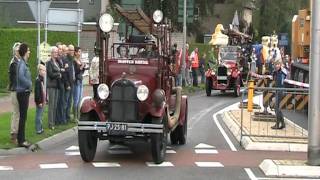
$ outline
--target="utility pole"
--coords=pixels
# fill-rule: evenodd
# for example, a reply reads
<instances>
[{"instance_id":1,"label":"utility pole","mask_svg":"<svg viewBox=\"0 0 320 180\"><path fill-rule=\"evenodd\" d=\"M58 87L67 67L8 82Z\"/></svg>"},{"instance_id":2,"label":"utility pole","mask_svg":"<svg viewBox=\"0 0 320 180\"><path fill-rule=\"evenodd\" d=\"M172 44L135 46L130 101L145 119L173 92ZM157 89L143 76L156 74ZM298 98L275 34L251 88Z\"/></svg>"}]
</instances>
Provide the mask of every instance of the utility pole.
<instances>
[{"instance_id":1,"label":"utility pole","mask_svg":"<svg viewBox=\"0 0 320 180\"><path fill-rule=\"evenodd\" d=\"M37 32L38 30L37 34L38 33L37 37L38 35L37 42L37 61L39 65L40 63L40 29L41 23L40 25L41 11L41 7L40 9L41 3L40 5L41 1L40 3L41 0L37 0L37 30L38 28Z\"/></svg>"},{"instance_id":2,"label":"utility pole","mask_svg":"<svg viewBox=\"0 0 320 180\"><path fill-rule=\"evenodd\" d=\"M308 107L308 165L315 165L319 166L320 164L320 105L320 94L318 90L320 85L320 60L319 62L320 56L320 0L310 0L311 6L311 46L310 57L311 62L309 66L310 72L309 78L310 80L309 100L310 104Z\"/></svg>"},{"instance_id":3,"label":"utility pole","mask_svg":"<svg viewBox=\"0 0 320 180\"><path fill-rule=\"evenodd\" d=\"M186 61L185 63L186 55L186 29L187 31L186 22L186 10L187 2L188 1L184 0L183 13L183 42L182 49L183 47L182 56L182 66L181 70L182 80L182 85L185 86L186 84Z\"/></svg>"}]
</instances>

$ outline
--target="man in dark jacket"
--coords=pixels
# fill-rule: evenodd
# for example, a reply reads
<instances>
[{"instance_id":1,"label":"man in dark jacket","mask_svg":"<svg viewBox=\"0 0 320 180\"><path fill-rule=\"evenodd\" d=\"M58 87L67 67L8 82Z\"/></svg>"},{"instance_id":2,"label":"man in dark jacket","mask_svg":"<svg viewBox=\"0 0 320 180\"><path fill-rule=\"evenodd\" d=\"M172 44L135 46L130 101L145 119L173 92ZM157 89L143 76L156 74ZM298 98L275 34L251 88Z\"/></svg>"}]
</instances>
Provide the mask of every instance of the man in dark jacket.
<instances>
[{"instance_id":1,"label":"man in dark jacket","mask_svg":"<svg viewBox=\"0 0 320 180\"><path fill-rule=\"evenodd\" d=\"M74 47L73 45L69 45L68 48L68 53L66 58L65 59L65 64L69 65L68 66L68 68L66 68L65 79L66 79L65 84L66 82L65 95L65 107L66 121L69 122L70 120L70 113L72 98L73 87L75 79L75 74L73 62L74 62Z\"/></svg>"},{"instance_id":2,"label":"man in dark jacket","mask_svg":"<svg viewBox=\"0 0 320 180\"><path fill-rule=\"evenodd\" d=\"M281 110L280 103L281 100L283 95L283 91L281 90L276 90L276 95L275 93L276 99L275 106L276 120L276 124L270 128L275 129L281 129L285 128L285 124L283 115ZM273 74L273 78L275 81L275 87L278 88L284 88L284 80L285 80L287 75L287 71L282 66L282 61L283 60L279 59L275 61L275 70Z\"/></svg>"},{"instance_id":3,"label":"man in dark jacket","mask_svg":"<svg viewBox=\"0 0 320 180\"><path fill-rule=\"evenodd\" d=\"M17 65L19 62L20 56L18 51L21 43L15 43L13 47L13 57L11 60L9 68L9 91L11 91L10 97L11 95L11 101L13 108L12 114L11 117L11 132L10 130L11 138L11 142L15 144L17 144L17 138L19 123L19 107L18 103L16 90L17 80Z\"/></svg>"}]
</instances>

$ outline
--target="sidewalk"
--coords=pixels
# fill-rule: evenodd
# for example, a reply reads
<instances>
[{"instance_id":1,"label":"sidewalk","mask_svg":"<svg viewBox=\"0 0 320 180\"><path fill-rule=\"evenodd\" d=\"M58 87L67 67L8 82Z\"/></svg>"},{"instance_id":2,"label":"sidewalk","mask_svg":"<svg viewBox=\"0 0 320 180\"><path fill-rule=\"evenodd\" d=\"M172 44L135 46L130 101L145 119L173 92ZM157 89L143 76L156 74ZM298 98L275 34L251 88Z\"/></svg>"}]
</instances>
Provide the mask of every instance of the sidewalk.
<instances>
[{"instance_id":1,"label":"sidewalk","mask_svg":"<svg viewBox=\"0 0 320 180\"><path fill-rule=\"evenodd\" d=\"M250 113L244 108L241 122L241 110L239 107L239 102L227 108L222 114L223 119L225 124L236 138L246 150L258 150L298 152L307 152L308 142L308 131L304 128L307 128L307 114L289 111L284 112L286 125L285 130L274 130L270 127L275 123L270 121L253 121ZM305 161L288 160L276 159L277 160L265 159L259 166L266 176L271 177L287 177L320 178L320 166L308 166ZM254 103L259 105L259 97L254 97Z\"/></svg>"}]
</instances>

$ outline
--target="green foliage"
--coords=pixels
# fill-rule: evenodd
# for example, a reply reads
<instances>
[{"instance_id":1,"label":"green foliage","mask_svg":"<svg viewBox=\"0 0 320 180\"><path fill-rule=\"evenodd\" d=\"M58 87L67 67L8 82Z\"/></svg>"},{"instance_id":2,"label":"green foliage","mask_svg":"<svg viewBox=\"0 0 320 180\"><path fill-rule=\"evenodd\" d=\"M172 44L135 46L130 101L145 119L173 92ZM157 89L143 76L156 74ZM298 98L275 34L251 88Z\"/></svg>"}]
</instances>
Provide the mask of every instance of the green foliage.
<instances>
[{"instance_id":1,"label":"green foliage","mask_svg":"<svg viewBox=\"0 0 320 180\"><path fill-rule=\"evenodd\" d=\"M36 71L37 61L36 57L37 51L37 29L0 29L0 88L6 88L8 85L8 69L10 61L12 57L12 47L14 43L18 41L27 43L29 45L31 52L31 56L28 62L31 72L33 81L37 73ZM62 42L66 44L76 44L77 38L77 33L59 32L48 32L48 43L51 45L55 45L56 42ZM41 34L44 35L44 31L42 31ZM40 39L44 39L43 37Z\"/></svg>"},{"instance_id":2,"label":"green foliage","mask_svg":"<svg viewBox=\"0 0 320 180\"><path fill-rule=\"evenodd\" d=\"M48 127L48 123L47 116L48 118L47 111L47 107L44 112L43 117L43 125L44 131L45 132L40 135L36 134L35 125L35 108L33 108L28 110L28 114L26 123L25 134L27 140L33 143L35 143L53 135L75 126L75 124L70 123L66 125L64 125L56 126L56 130L49 130ZM4 114L0 114L0 130L1 128L0 135L0 149L8 149L13 148L16 146L10 142L10 123L11 113L2 113Z\"/></svg>"}]
</instances>

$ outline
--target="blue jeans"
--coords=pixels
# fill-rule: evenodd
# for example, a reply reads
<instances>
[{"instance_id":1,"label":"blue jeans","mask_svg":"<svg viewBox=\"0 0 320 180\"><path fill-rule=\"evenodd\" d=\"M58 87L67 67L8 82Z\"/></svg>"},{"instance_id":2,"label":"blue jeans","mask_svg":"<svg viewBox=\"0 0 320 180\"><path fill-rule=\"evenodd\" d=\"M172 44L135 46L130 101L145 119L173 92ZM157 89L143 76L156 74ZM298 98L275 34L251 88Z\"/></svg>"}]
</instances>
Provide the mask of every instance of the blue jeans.
<instances>
[{"instance_id":1,"label":"blue jeans","mask_svg":"<svg viewBox=\"0 0 320 180\"><path fill-rule=\"evenodd\" d=\"M180 72L178 75L177 73L176 80L176 86L182 86L182 75Z\"/></svg>"},{"instance_id":2,"label":"blue jeans","mask_svg":"<svg viewBox=\"0 0 320 180\"><path fill-rule=\"evenodd\" d=\"M82 81L76 81L78 82L74 84L73 93L73 109L77 111L79 107L80 102L82 97L83 89Z\"/></svg>"},{"instance_id":3,"label":"blue jeans","mask_svg":"<svg viewBox=\"0 0 320 180\"><path fill-rule=\"evenodd\" d=\"M42 107L36 106L36 110L35 123L36 132L39 133L43 131L42 122L43 113L44 109L42 105Z\"/></svg>"}]
</instances>

